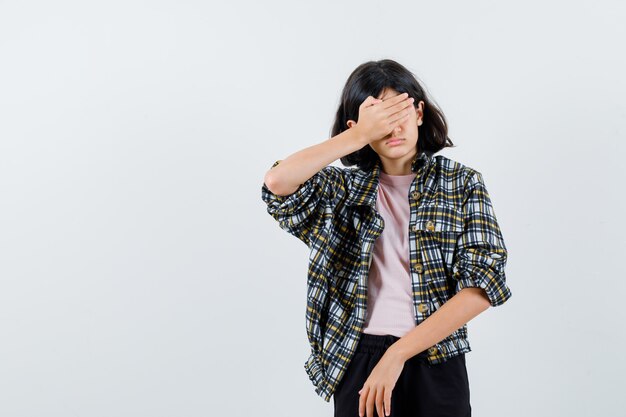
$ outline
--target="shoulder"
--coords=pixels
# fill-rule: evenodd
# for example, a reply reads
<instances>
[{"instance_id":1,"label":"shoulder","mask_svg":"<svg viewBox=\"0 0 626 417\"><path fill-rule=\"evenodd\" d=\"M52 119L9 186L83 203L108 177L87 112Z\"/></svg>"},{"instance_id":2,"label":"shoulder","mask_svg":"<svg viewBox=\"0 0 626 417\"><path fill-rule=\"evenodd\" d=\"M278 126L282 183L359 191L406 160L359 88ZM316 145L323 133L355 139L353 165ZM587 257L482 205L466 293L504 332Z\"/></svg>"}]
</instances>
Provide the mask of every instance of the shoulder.
<instances>
[{"instance_id":1,"label":"shoulder","mask_svg":"<svg viewBox=\"0 0 626 417\"><path fill-rule=\"evenodd\" d=\"M478 172L475 168L443 155L437 155L433 157L433 158L437 166L445 170L453 173L457 173L463 175L472 175Z\"/></svg>"},{"instance_id":2,"label":"shoulder","mask_svg":"<svg viewBox=\"0 0 626 417\"><path fill-rule=\"evenodd\" d=\"M435 165L437 169L435 171L440 175L456 182L460 182L466 185L469 183L481 178L481 173L475 168L443 155L437 155L433 157Z\"/></svg>"}]
</instances>

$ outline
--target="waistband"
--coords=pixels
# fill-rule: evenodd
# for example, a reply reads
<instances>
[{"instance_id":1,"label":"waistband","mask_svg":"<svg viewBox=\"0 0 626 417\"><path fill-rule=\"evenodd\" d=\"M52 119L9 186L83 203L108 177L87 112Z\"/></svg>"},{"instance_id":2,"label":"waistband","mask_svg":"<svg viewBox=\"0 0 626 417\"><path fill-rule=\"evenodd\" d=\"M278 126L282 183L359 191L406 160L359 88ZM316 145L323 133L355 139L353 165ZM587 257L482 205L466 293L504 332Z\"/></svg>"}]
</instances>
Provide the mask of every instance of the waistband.
<instances>
[{"instance_id":1,"label":"waistband","mask_svg":"<svg viewBox=\"0 0 626 417\"><path fill-rule=\"evenodd\" d=\"M357 347L357 352L373 354L382 354L394 343L401 338L397 336L388 334L386 335L377 335L362 333ZM425 360L427 360L428 354L426 349L413 357Z\"/></svg>"}]
</instances>

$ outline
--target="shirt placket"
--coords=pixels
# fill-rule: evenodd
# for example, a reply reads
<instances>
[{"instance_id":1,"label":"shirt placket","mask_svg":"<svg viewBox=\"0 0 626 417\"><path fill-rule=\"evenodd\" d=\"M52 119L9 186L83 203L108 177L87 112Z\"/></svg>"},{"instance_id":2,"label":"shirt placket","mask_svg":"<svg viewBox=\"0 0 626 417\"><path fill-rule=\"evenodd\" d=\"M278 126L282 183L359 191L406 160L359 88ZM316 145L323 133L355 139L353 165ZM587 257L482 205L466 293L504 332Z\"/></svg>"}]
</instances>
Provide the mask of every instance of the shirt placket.
<instances>
[{"instance_id":1,"label":"shirt placket","mask_svg":"<svg viewBox=\"0 0 626 417\"><path fill-rule=\"evenodd\" d=\"M367 280L373 259L374 244L377 238L381 235L384 228L384 219L377 212L375 208L376 203L377 193L374 193L375 197L371 206L368 206L367 215L365 215L363 220L369 225L363 229L365 232L361 239L361 259L366 260L362 265L368 265L365 269L361 267L358 284L365 300L367 300L368 284ZM359 320L362 326L364 324L367 312L367 302L364 301L362 310L359 315Z\"/></svg>"},{"instance_id":2,"label":"shirt placket","mask_svg":"<svg viewBox=\"0 0 626 417\"><path fill-rule=\"evenodd\" d=\"M430 312L430 300L427 299L428 293L425 279L423 278L424 268L421 258L419 245L420 243L418 232L410 229L407 231L410 244L416 244L414 251L409 244L409 261L413 290L413 302L416 325L420 323L428 317ZM424 189L424 183L423 179L424 167L421 167L410 187L409 194L410 220L409 224L413 225L417 223L417 208L423 195ZM414 237L410 234L416 234Z\"/></svg>"}]
</instances>

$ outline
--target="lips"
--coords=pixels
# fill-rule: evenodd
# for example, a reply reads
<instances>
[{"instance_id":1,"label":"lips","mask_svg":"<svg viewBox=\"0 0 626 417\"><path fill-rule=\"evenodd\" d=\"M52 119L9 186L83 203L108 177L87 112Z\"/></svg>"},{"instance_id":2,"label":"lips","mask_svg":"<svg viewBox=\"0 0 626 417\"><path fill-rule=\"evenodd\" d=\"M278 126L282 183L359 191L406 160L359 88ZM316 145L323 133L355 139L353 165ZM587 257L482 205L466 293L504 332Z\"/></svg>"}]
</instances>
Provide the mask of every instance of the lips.
<instances>
[{"instance_id":1,"label":"lips","mask_svg":"<svg viewBox=\"0 0 626 417\"><path fill-rule=\"evenodd\" d=\"M395 145L400 143L404 141L406 139L402 138L395 138L395 137L390 139L385 142L386 145Z\"/></svg>"}]
</instances>

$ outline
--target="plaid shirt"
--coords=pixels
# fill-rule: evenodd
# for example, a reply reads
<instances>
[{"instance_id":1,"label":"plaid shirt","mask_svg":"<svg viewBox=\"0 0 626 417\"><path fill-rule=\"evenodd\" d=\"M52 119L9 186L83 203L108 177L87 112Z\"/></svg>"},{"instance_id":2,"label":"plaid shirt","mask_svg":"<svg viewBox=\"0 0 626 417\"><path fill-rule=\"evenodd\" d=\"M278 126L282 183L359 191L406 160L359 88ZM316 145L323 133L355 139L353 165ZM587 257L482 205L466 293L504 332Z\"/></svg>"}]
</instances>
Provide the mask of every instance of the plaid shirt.
<instances>
[{"instance_id":1,"label":"plaid shirt","mask_svg":"<svg viewBox=\"0 0 626 417\"><path fill-rule=\"evenodd\" d=\"M371 172L355 168L325 167L300 186L295 192L287 196L274 195L263 182L262 199L267 205L267 211L278 223L280 227L305 243L310 250L308 273L306 326L311 352L304 366L317 394L329 403L355 352L365 322L367 301L367 282L374 242L383 230L384 221L375 208L381 166L379 160ZM409 240L409 260L415 321L418 325L461 289L467 287L483 287L492 307L500 305L511 297L511 289L506 285L505 270L507 252L483 178L480 172L444 156L421 152L413 162L412 170L417 173L406 196L410 203ZM454 356L471 351L465 325L428 349L428 361L432 364L441 363Z\"/></svg>"}]
</instances>

